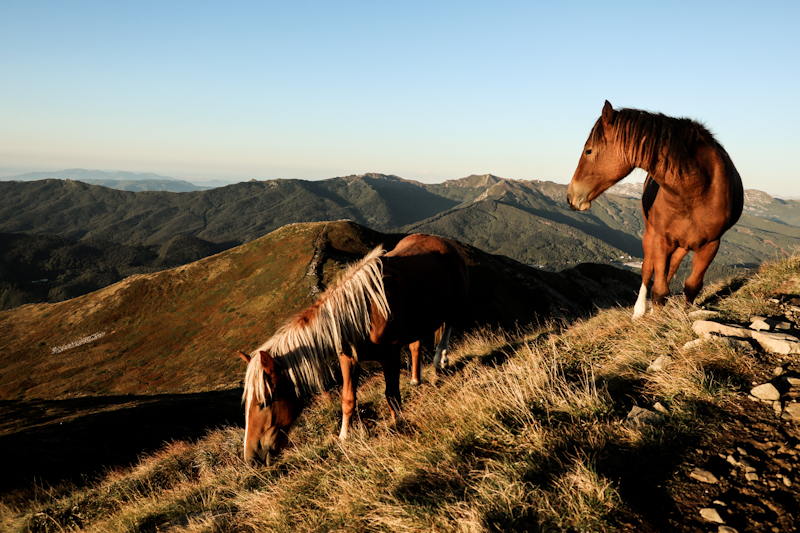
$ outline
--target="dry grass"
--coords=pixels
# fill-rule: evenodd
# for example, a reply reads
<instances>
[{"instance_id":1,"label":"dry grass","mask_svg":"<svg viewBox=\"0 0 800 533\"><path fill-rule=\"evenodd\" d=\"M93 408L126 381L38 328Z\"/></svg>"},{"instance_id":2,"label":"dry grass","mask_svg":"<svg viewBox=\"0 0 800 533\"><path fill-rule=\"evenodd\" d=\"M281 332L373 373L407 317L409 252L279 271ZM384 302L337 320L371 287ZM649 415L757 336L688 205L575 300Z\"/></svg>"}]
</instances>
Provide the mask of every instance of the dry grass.
<instances>
[{"instance_id":1,"label":"dry grass","mask_svg":"<svg viewBox=\"0 0 800 533\"><path fill-rule=\"evenodd\" d=\"M630 309L610 309L570 325L552 324L515 332L484 330L469 332L455 343L451 375L437 376L427 367L420 388L404 387L405 419L395 428L388 425L381 379L368 378L359 391L360 414L351 439L343 443L335 437L340 414L337 396L321 395L307 408L291 435L293 444L272 467L254 470L241 463L241 428L216 430L196 444L174 443L130 469L109 473L101 483L88 488L45 493L33 501L0 507L0 524L9 531L174 531L197 532L248 531L458 531L615 531L614 516L628 507L628 497L621 492L619 460L634 468L642 463L667 487L673 472L651 460L656 456L673 465L696 438L699 431L714 425L697 414L700 406L721 401L749 378L745 354L726 345L710 343L689 351L682 347L694 337L685 309L677 301L635 323L630 320ZM730 318L751 313L777 284L800 283L800 261L793 259L763 270L732 295L717 302ZM661 426L630 427L623 422L632 405L651 408L658 401L669 412ZM657 357L669 358L665 371L647 370ZM715 285L705 297L723 289Z\"/></svg>"}]
</instances>

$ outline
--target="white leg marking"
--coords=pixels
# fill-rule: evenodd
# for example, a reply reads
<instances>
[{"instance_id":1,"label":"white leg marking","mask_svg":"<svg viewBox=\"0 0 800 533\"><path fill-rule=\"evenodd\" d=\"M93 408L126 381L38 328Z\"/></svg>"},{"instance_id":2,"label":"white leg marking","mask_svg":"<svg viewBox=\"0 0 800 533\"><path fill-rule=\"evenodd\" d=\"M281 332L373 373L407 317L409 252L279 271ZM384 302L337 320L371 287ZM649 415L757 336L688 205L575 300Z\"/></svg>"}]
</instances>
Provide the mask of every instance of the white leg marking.
<instances>
[{"instance_id":1,"label":"white leg marking","mask_svg":"<svg viewBox=\"0 0 800 533\"><path fill-rule=\"evenodd\" d=\"M642 317L645 313L647 305L647 288L645 284L642 284L640 288L639 294L636 303L634 307L633 319L637 319Z\"/></svg>"},{"instance_id":2,"label":"white leg marking","mask_svg":"<svg viewBox=\"0 0 800 533\"><path fill-rule=\"evenodd\" d=\"M452 327L446 327L440 340L436 347L436 353L434 359L434 366L438 369L444 368L449 362L447 355L449 347L449 341L452 330Z\"/></svg>"},{"instance_id":3,"label":"white leg marking","mask_svg":"<svg viewBox=\"0 0 800 533\"><path fill-rule=\"evenodd\" d=\"M346 440L348 436L348 425L349 427L348 421L344 415L343 416L342 425L339 436L340 440Z\"/></svg>"}]
</instances>

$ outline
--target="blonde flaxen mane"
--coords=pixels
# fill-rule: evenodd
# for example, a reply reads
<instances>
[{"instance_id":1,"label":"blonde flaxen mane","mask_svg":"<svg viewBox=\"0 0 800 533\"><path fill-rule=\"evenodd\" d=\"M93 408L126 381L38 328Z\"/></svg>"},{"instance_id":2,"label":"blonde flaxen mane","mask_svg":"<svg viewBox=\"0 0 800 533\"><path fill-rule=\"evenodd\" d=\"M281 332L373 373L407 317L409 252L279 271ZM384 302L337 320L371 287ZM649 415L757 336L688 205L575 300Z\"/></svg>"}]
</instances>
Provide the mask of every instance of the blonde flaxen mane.
<instances>
[{"instance_id":1,"label":"blonde flaxen mane","mask_svg":"<svg viewBox=\"0 0 800 533\"><path fill-rule=\"evenodd\" d=\"M373 303L381 315L388 319L390 312L384 289L381 257L386 252L379 246L362 259L345 269L334 286L326 291L308 308L288 321L267 341L252 352L245 378L243 400L249 403L254 397L262 404L271 393L267 388L260 358L260 351L268 352L279 362L294 384L298 396L326 389L336 381L331 361L335 360L345 344L358 345L369 336L371 328L370 312Z\"/></svg>"}]
</instances>

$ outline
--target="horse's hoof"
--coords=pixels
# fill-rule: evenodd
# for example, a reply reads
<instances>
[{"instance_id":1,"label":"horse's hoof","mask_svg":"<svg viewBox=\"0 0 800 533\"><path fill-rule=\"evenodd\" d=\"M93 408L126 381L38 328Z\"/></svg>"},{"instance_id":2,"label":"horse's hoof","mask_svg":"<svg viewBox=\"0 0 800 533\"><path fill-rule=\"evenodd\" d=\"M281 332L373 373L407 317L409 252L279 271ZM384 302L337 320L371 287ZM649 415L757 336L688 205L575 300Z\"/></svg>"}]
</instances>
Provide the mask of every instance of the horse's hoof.
<instances>
[{"instance_id":1,"label":"horse's hoof","mask_svg":"<svg viewBox=\"0 0 800 533\"><path fill-rule=\"evenodd\" d=\"M409 381L412 386L418 386L420 383L420 381L415 379L413 379Z\"/></svg>"}]
</instances>

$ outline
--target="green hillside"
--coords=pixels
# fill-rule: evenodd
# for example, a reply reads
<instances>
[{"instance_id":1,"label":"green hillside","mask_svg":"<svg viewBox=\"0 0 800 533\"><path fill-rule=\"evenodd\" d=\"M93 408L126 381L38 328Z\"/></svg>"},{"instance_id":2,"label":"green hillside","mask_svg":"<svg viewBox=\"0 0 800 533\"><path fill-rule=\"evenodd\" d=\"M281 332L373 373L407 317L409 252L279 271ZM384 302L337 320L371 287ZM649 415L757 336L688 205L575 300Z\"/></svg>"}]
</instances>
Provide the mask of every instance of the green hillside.
<instances>
[{"instance_id":1,"label":"green hillside","mask_svg":"<svg viewBox=\"0 0 800 533\"><path fill-rule=\"evenodd\" d=\"M20 232L54 234L73 239L89 239L133 245L160 244L179 234L190 235L219 244L235 245L248 242L288 223L348 219L381 231L397 228L420 218L426 218L455 205L453 201L433 195L417 184L389 176L365 175L314 182L299 180L278 180L242 183L205 191L182 193L148 191L136 193L105 188L72 181L50 180L19 183L0 181L0 232L15 233Z\"/></svg>"},{"instance_id":2,"label":"green hillside","mask_svg":"<svg viewBox=\"0 0 800 533\"><path fill-rule=\"evenodd\" d=\"M465 242L493 254L502 254L528 264L545 266L549 269L558 270L579 262L609 262L620 261L621 256L629 257L624 252L571 226L538 216L512 205L488 199L449 211L427 220L402 228L407 232L419 232L437 234Z\"/></svg>"},{"instance_id":3,"label":"green hillside","mask_svg":"<svg viewBox=\"0 0 800 533\"><path fill-rule=\"evenodd\" d=\"M87 240L75 241L52 235L0 234L0 310L14 307L27 303L58 302L100 289L131 275L154 272L192 262L221 251L222 246L185 235L177 235L162 245L146 246L131 246L114 243Z\"/></svg>"},{"instance_id":4,"label":"green hillside","mask_svg":"<svg viewBox=\"0 0 800 533\"><path fill-rule=\"evenodd\" d=\"M635 184L628 184L619 194L607 193L598 198L588 212L572 212L565 201L567 186L548 182L503 179L492 175L472 176L439 184L424 184L378 173L316 181L294 180L251 181L202 191L180 193L157 191L129 192L67 180L0 182L0 233L47 234L109 248L107 254L118 256L115 246L153 247L165 245L177 236L199 239L224 250L254 240L289 223L337 220L349 220L381 232L427 231L452 238L513 259L552 270L585 261L619 264L643 258L641 243L644 226ZM800 230L786 221L792 219L796 202L775 199L764 193L748 190L744 217L723 238L721 249L707 276L709 281L751 268L776 257L783 257L800 248ZM5 298L6 306L32 299L18 292ZM118 272L141 272L142 263L115 266ZM672 286L679 289L688 267L688 259ZM12 280L0 279L4 290L22 288ZM53 293L76 295L79 283ZM114 278L89 272L88 277L110 281ZM78 263L84 260L76 254L70 261ZM185 254L188 260L198 259L196 254ZM98 285L83 284L87 290Z\"/></svg>"}]
</instances>

